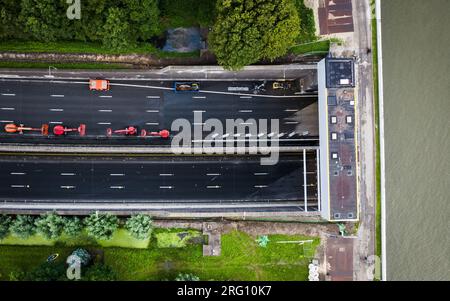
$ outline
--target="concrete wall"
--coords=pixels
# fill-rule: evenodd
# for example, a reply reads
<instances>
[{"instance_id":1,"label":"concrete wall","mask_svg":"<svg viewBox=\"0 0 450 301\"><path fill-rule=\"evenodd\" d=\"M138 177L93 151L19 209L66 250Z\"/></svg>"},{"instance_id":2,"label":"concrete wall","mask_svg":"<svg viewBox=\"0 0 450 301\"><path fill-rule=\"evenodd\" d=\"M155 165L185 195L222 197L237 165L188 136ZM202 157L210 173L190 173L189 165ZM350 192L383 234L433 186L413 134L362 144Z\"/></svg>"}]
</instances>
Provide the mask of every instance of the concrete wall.
<instances>
[{"instance_id":1,"label":"concrete wall","mask_svg":"<svg viewBox=\"0 0 450 301\"><path fill-rule=\"evenodd\" d=\"M325 59L324 59L318 63L318 80L319 102L319 126L320 148L320 192L321 214L322 218L330 221L329 210L329 175L328 168L329 164L328 137L328 128L327 97L326 80Z\"/></svg>"}]
</instances>

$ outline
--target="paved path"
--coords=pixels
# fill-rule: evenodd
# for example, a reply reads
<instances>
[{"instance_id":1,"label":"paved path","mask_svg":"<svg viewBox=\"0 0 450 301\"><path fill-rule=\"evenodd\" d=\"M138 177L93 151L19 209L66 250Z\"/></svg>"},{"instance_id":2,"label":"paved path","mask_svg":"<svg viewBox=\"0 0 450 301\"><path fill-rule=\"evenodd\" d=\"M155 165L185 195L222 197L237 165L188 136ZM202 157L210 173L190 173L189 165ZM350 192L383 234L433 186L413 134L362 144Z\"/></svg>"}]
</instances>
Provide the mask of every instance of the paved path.
<instances>
[{"instance_id":1,"label":"paved path","mask_svg":"<svg viewBox=\"0 0 450 301\"><path fill-rule=\"evenodd\" d=\"M359 94L358 98L359 102L359 134L358 132L359 144L360 178L360 225L358 233L358 239L355 244L354 265L354 280L371 280L368 271L371 267L364 261L360 259L375 254L375 211L376 207L375 170L375 141L373 84L372 61L372 54L367 52L367 49L372 48L371 17L371 10L369 0L354 0L355 18L355 38L358 43L358 88Z\"/></svg>"}]
</instances>

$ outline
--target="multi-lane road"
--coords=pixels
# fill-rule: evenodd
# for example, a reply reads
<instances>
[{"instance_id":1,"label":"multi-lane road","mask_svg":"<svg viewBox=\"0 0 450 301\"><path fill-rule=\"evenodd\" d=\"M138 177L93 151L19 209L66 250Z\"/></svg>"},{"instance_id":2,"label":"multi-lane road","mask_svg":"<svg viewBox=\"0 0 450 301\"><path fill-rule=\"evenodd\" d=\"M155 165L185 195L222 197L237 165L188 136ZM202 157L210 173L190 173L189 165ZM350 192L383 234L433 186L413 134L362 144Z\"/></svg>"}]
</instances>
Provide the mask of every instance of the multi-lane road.
<instances>
[{"instance_id":1,"label":"multi-lane road","mask_svg":"<svg viewBox=\"0 0 450 301\"><path fill-rule=\"evenodd\" d=\"M278 203L287 204L299 210L304 210L306 195L309 211L317 210L317 180L316 151L308 151L306 155L306 166L301 154L282 155L278 164L273 166L260 166L260 156L210 156L206 157L192 156L97 157L93 156L78 157L74 156L4 156L0 157L0 201L5 202L39 203L44 202L65 203L120 203L124 202L135 203L159 204L163 209L165 205L175 203L206 204L243 204L258 203L263 205L276 207Z\"/></svg>"},{"instance_id":2,"label":"multi-lane road","mask_svg":"<svg viewBox=\"0 0 450 301\"><path fill-rule=\"evenodd\" d=\"M201 82L201 93L175 93L172 88L173 81L154 82L146 81L113 81L111 90L106 92L89 91L87 81L72 80L1 79L0 84L0 142L109 144L170 145L170 141L159 138L106 137L106 128L118 129L133 126L150 131L166 129L171 130L173 121L185 118L193 128L203 126L206 119L217 119L221 121L224 129L214 136L215 140L234 138L236 141L254 139L280 140L280 144L316 146L318 142L317 95L285 95L281 92L273 91L256 95L252 93L253 82L227 82L209 81ZM9 123L23 124L27 126L38 127L42 124L49 124L50 128L59 124L75 127L82 123L87 124L87 137L79 138L75 133L62 137L40 137L39 133L9 134L3 132L3 126ZM225 125L228 119L237 121L237 125L250 127L255 121L258 126L261 119L268 120L269 127L265 129L258 127L257 132L228 132ZM228 87L249 88L249 92L230 92ZM271 127L270 119L278 119L279 129ZM201 115L201 120L194 120L194 114ZM206 137L212 132L204 131L202 139ZM178 132L174 130L172 136Z\"/></svg>"}]
</instances>

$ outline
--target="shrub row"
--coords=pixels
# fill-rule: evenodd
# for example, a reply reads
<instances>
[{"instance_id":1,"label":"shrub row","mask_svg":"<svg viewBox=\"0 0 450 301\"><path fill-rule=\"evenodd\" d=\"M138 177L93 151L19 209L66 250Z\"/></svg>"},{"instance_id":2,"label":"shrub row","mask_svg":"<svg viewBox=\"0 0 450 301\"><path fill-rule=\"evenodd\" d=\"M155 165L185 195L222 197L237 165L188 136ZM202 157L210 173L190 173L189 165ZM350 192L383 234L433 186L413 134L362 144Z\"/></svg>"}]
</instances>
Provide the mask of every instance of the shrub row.
<instances>
[{"instance_id":1,"label":"shrub row","mask_svg":"<svg viewBox=\"0 0 450 301\"><path fill-rule=\"evenodd\" d=\"M56 239L63 234L73 237L78 236L85 228L88 235L96 239L109 240L120 225L120 221L118 217L110 214L94 213L82 219L78 217L69 217L61 216L53 212L43 214L38 217L27 215L18 215L14 217L6 215L0 215L0 240L11 234L22 239L26 239L37 233L48 239ZM127 218L124 224L125 229L134 237L141 240L150 237L153 226L151 217L143 214L138 214Z\"/></svg>"}]
</instances>

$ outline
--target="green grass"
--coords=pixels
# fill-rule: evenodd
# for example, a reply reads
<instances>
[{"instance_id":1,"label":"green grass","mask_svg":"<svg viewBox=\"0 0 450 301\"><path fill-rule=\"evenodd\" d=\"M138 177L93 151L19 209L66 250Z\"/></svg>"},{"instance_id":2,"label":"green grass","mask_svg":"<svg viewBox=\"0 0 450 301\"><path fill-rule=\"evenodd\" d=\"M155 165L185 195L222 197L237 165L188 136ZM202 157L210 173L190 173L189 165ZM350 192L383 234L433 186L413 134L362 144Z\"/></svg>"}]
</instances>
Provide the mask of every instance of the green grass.
<instances>
[{"instance_id":1,"label":"green grass","mask_svg":"<svg viewBox=\"0 0 450 301\"><path fill-rule=\"evenodd\" d=\"M49 255L56 253L60 254L56 261L62 263L73 250L73 248L67 247L32 246L0 246L0 280L9 280L10 273L21 272L29 272L41 264L44 263Z\"/></svg>"},{"instance_id":2,"label":"green grass","mask_svg":"<svg viewBox=\"0 0 450 301\"><path fill-rule=\"evenodd\" d=\"M291 53L298 55L317 54L321 54L328 53L330 48L330 45L331 41L329 40L320 40L322 41L317 41L303 44L294 46L290 50Z\"/></svg>"},{"instance_id":3,"label":"green grass","mask_svg":"<svg viewBox=\"0 0 450 301\"><path fill-rule=\"evenodd\" d=\"M36 234L29 238L23 239L10 235L0 241L0 245L10 245L33 246L76 246L80 245L89 246L115 247L134 248L147 248L151 239L139 240L133 237L124 229L117 229L111 240L96 240L88 236L84 230L78 237L68 237L66 234L57 239L47 239L38 234Z\"/></svg>"},{"instance_id":4,"label":"green grass","mask_svg":"<svg viewBox=\"0 0 450 301\"><path fill-rule=\"evenodd\" d=\"M158 49L153 45L148 43L143 43L134 47L130 47L120 50L113 50L103 47L100 43L82 42L72 41L50 42L49 43L29 41L1 41L0 46L0 52L34 53L38 53L83 54L114 55L138 54L145 55L153 55L158 58L177 58L175 57L186 58L199 57L200 52L196 51L185 53L165 52ZM104 64L94 63L85 63L84 65L88 67L91 65L94 66L108 66Z\"/></svg>"},{"instance_id":5,"label":"green grass","mask_svg":"<svg viewBox=\"0 0 450 301\"><path fill-rule=\"evenodd\" d=\"M92 63L55 63L33 62L24 62L4 61L0 61L0 68L11 68L42 69L47 69L51 66L60 69L123 69L130 68L129 65L112 64Z\"/></svg>"},{"instance_id":6,"label":"green grass","mask_svg":"<svg viewBox=\"0 0 450 301\"><path fill-rule=\"evenodd\" d=\"M308 275L308 267L309 261L320 241L318 238L311 238L297 235L292 236L284 235L269 235L270 242L266 248L259 247L254 238L243 232L235 231L222 236L222 255L215 257L202 257L202 244L190 244L182 248L158 248L154 237L147 249L135 249L111 247L103 248L105 264L111 267L117 274L120 280L172 280L180 273L192 273L198 276L202 280L272 280L276 281L299 280L306 280ZM50 254L60 253L59 261L63 260L77 247L84 244L74 244L70 247L56 244L54 246L12 246L4 245L0 246L0 280L8 280L11 272L26 272L33 269L45 261ZM278 241L295 241L313 239L313 243L305 248L297 244L279 244ZM155 229L156 234L167 233L175 233L187 230L169 230Z\"/></svg>"},{"instance_id":7,"label":"green grass","mask_svg":"<svg viewBox=\"0 0 450 301\"><path fill-rule=\"evenodd\" d=\"M222 255L217 257L202 257L202 245L189 245L184 248L177 248L159 249L152 243L148 250L128 250L113 248L105 249L105 262L117 271L121 280L150 280L173 279L179 272L192 273L199 276L201 280L307 280L309 257L319 243L319 239L314 239L314 243L305 256L303 247L296 244L277 244L276 241L289 240L301 240L309 238L299 236L269 235L270 242L266 248L259 247L253 238L244 233L235 231L222 236Z\"/></svg>"},{"instance_id":8,"label":"green grass","mask_svg":"<svg viewBox=\"0 0 450 301\"><path fill-rule=\"evenodd\" d=\"M378 62L377 32L377 23L374 12L375 6L375 1L373 0L371 2L372 14L372 36L373 70L374 94L375 135L376 157L376 217L375 221L376 231L375 235L376 243L376 248L375 252L378 257L381 258L381 252L382 248L381 243L381 170L380 161L381 163L380 154L380 134L379 125L380 121L379 108L379 85Z\"/></svg>"}]
</instances>

